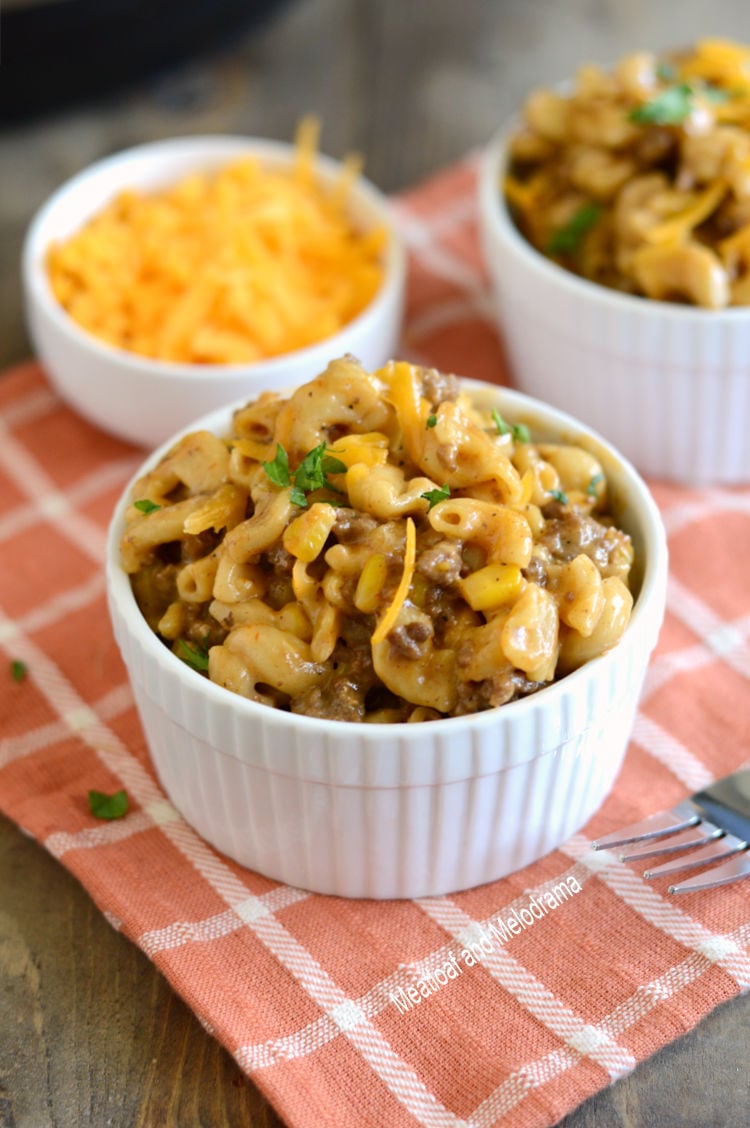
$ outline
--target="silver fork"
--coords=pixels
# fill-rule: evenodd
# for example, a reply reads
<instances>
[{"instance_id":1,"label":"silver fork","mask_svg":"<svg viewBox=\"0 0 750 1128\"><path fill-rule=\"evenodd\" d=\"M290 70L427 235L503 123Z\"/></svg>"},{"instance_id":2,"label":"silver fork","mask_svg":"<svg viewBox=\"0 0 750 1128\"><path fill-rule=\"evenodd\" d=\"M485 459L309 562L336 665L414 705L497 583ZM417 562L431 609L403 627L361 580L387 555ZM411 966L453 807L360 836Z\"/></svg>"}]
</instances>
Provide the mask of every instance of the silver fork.
<instances>
[{"instance_id":1,"label":"silver fork","mask_svg":"<svg viewBox=\"0 0 750 1128\"><path fill-rule=\"evenodd\" d=\"M638 860L658 855L687 853L645 871L644 878L661 877L728 859L720 865L668 887L668 892L674 894L705 890L729 883L750 875L750 767L739 770L696 793L670 810L652 815L641 821L604 836L592 843L594 850L627 848L618 854L622 861Z\"/></svg>"}]
</instances>

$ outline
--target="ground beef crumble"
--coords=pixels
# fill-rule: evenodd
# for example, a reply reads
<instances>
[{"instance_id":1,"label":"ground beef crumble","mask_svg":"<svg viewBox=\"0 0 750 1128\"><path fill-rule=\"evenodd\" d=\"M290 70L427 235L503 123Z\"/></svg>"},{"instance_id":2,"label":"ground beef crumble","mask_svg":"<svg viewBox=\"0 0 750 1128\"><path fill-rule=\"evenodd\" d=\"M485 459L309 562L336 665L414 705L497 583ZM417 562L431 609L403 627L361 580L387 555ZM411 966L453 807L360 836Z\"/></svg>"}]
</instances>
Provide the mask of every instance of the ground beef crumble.
<instances>
[{"instance_id":1,"label":"ground beef crumble","mask_svg":"<svg viewBox=\"0 0 750 1128\"><path fill-rule=\"evenodd\" d=\"M388 640L395 653L409 659L419 660L426 652L426 645L432 637L433 633L428 623L418 620L405 625L399 626L392 630L388 636Z\"/></svg>"},{"instance_id":2,"label":"ground beef crumble","mask_svg":"<svg viewBox=\"0 0 750 1128\"><path fill-rule=\"evenodd\" d=\"M421 369L423 395L434 408L447 401L454 402L459 394L459 381L455 375L441 372L435 369Z\"/></svg>"},{"instance_id":3,"label":"ground beef crumble","mask_svg":"<svg viewBox=\"0 0 750 1128\"><path fill-rule=\"evenodd\" d=\"M425 549L418 558L416 566L418 572L433 583L449 587L455 585L461 577L462 562L462 547L459 541L451 541L446 539L440 541L430 548Z\"/></svg>"}]
</instances>

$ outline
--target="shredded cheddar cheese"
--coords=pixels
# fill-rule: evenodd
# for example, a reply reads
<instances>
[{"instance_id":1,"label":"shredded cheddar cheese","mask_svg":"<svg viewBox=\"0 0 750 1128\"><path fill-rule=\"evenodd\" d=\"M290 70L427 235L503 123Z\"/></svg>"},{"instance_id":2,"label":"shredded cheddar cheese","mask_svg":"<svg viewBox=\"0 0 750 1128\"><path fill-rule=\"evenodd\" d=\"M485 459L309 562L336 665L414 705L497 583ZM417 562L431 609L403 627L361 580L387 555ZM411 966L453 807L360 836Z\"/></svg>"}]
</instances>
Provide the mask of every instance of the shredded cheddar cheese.
<instances>
[{"instance_id":1,"label":"shredded cheddar cheese","mask_svg":"<svg viewBox=\"0 0 750 1128\"><path fill-rule=\"evenodd\" d=\"M429 404L421 395L416 385L414 367L406 362L392 362L379 372L390 385L389 400L396 410L401 427L406 448L412 458L418 459L421 453L426 422L429 411Z\"/></svg>"},{"instance_id":2,"label":"shredded cheddar cheese","mask_svg":"<svg viewBox=\"0 0 750 1128\"><path fill-rule=\"evenodd\" d=\"M416 557L416 532L413 518L406 518L406 536L403 572L397 589L391 604L373 632L371 640L373 646L384 640L388 635L395 624L399 614L408 594L414 572Z\"/></svg>"},{"instance_id":3,"label":"shredded cheddar cheese","mask_svg":"<svg viewBox=\"0 0 750 1128\"><path fill-rule=\"evenodd\" d=\"M358 231L346 212L352 183L360 168L355 159L345 162L340 180L328 189L319 182L314 169L318 123L307 119L298 130L296 160L288 170L266 167L251 156L237 160L213 174L197 173L162 191L150 195L124 191L67 241L50 246L47 262L51 286L57 300L80 326L109 344L157 359L198 364L251 362L308 346L331 336L360 313L373 298L381 282L385 230Z\"/></svg>"},{"instance_id":4,"label":"shredded cheddar cheese","mask_svg":"<svg viewBox=\"0 0 750 1128\"><path fill-rule=\"evenodd\" d=\"M652 227L645 232L646 241L653 244L675 242L690 235L691 231L711 215L727 194L728 186L724 180L718 180L701 193L681 212L662 223Z\"/></svg>"}]
</instances>

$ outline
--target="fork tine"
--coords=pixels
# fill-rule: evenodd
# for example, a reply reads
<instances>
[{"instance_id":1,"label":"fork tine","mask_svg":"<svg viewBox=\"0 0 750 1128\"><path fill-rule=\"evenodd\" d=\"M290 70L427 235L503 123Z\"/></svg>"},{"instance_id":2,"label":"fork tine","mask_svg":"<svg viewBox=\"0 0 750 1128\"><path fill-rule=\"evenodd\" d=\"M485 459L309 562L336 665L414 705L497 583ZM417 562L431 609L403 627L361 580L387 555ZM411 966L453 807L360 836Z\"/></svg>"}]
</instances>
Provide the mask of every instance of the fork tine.
<instances>
[{"instance_id":1,"label":"fork tine","mask_svg":"<svg viewBox=\"0 0 750 1128\"><path fill-rule=\"evenodd\" d=\"M668 886L668 893L679 894L709 889L733 882L739 879L750 875L750 852L747 848L740 854L732 858L723 865L711 868L704 873L695 876L677 884Z\"/></svg>"},{"instance_id":2,"label":"fork tine","mask_svg":"<svg viewBox=\"0 0 750 1128\"><path fill-rule=\"evenodd\" d=\"M746 843L732 835L724 835L700 849L689 852L681 857L669 861L644 872L644 878L649 879L657 877L667 876L682 870L691 869L730 857L745 848Z\"/></svg>"},{"instance_id":3,"label":"fork tine","mask_svg":"<svg viewBox=\"0 0 750 1128\"><path fill-rule=\"evenodd\" d=\"M720 828L707 821L702 821L684 830L670 835L646 840L643 844L626 845L623 851L618 855L622 861L638 860L660 854L676 852L692 847L702 846L721 836L723 832Z\"/></svg>"},{"instance_id":4,"label":"fork tine","mask_svg":"<svg viewBox=\"0 0 750 1128\"><path fill-rule=\"evenodd\" d=\"M591 844L594 850L615 848L632 842L645 841L680 831L696 825L700 821L700 817L696 810L687 799L670 810L652 815L641 821L601 837Z\"/></svg>"}]
</instances>

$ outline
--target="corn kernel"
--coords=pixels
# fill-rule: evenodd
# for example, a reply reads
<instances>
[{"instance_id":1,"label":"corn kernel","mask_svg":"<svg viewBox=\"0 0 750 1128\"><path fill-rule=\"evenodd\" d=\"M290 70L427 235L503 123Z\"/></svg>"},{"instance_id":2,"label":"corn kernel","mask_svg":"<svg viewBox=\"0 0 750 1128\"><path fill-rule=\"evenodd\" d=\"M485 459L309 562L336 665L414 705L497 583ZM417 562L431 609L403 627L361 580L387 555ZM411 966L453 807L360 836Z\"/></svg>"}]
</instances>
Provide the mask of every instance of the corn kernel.
<instances>
[{"instance_id":1,"label":"corn kernel","mask_svg":"<svg viewBox=\"0 0 750 1128\"><path fill-rule=\"evenodd\" d=\"M387 577L387 560L384 554L375 553L367 559L360 575L354 597L354 603L358 610L366 614L373 612L378 605L379 597Z\"/></svg>"},{"instance_id":2,"label":"corn kernel","mask_svg":"<svg viewBox=\"0 0 750 1128\"><path fill-rule=\"evenodd\" d=\"M470 574L459 583L462 594L472 609L476 611L483 611L495 608L513 600L520 592L522 584L521 572L519 566L492 563Z\"/></svg>"}]
</instances>

